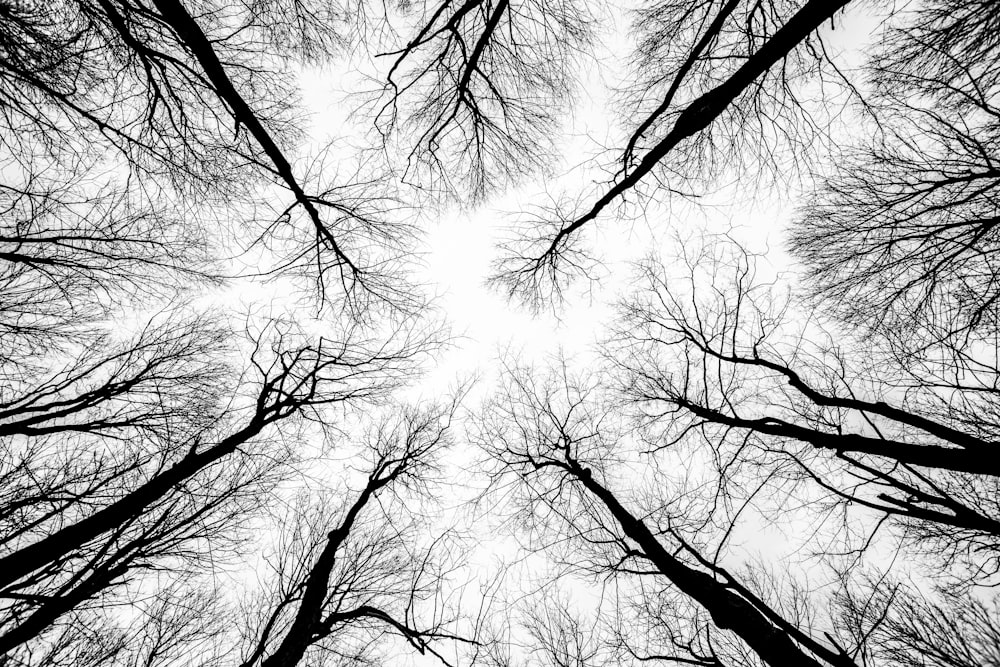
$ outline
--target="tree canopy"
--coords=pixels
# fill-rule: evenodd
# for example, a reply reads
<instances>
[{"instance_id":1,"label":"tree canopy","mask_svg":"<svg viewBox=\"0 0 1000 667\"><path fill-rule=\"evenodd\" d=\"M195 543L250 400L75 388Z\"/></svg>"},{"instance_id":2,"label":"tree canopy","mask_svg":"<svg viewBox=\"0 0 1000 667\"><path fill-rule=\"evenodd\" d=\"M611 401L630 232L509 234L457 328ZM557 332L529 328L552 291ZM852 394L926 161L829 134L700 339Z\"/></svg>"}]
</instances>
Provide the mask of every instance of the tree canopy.
<instances>
[{"instance_id":1,"label":"tree canopy","mask_svg":"<svg viewBox=\"0 0 1000 667\"><path fill-rule=\"evenodd\" d=\"M407 664L580 667L650 663L720 667L970 667L1000 663L1000 456L1000 325L1000 5L994 2L837 0L436 0L427 3L336 0L0 0L0 665L257 666ZM447 355L469 344L426 264L435 252L454 265L479 255L441 241L440 222L453 217L494 242L471 318L522 319L551 329L553 345L538 356L513 343L442 381ZM598 303L594 343L571 355L571 315Z\"/></svg>"}]
</instances>

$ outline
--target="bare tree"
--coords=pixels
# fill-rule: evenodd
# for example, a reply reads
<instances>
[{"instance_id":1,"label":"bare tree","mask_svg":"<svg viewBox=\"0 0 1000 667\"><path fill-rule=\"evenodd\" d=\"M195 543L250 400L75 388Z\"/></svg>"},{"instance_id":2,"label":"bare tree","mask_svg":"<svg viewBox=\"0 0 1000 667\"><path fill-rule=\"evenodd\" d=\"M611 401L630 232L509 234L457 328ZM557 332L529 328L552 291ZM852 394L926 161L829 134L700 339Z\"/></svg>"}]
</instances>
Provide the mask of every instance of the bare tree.
<instances>
[{"instance_id":1,"label":"bare tree","mask_svg":"<svg viewBox=\"0 0 1000 667\"><path fill-rule=\"evenodd\" d=\"M791 461L793 472L843 502L879 512L900 522L911 539L943 558L945 571L970 558L974 578L989 578L996 569L997 508L993 500L997 483L989 452L995 435L990 399L967 372L967 364L981 362L979 379L987 378L990 356L974 355L972 348L950 358L941 347L922 363L855 339L858 348L844 347L849 338L824 331L818 326L797 327L793 307L756 276L753 258L738 248L708 244L706 252L687 255L687 277L672 275L658 262L644 266L645 288L624 306L624 326L609 350L621 372L623 394L642 411L641 419L655 428L660 449L693 437L706 441L734 466L744 461L781 470Z\"/></svg>"},{"instance_id":2,"label":"bare tree","mask_svg":"<svg viewBox=\"0 0 1000 667\"><path fill-rule=\"evenodd\" d=\"M656 577L706 612L717 629L732 633L767 665L855 665L851 648L840 646L829 633L822 641L811 635L811 628L791 622L737 574L720 563L720 552L707 553L698 533L706 530L712 518L698 519L694 505L684 502L682 492L675 498L660 496L634 508L626 491L613 488L618 466L629 467L625 438L615 436L613 415L600 408L594 384L575 380L563 372L535 381L531 369L511 368L505 391L489 407L477 439L494 463L492 469L497 485L512 477L521 486L519 493L545 541L573 540L584 556L576 556L577 566L619 576ZM667 480L657 480L656 487L670 486Z\"/></svg>"},{"instance_id":3,"label":"bare tree","mask_svg":"<svg viewBox=\"0 0 1000 667\"><path fill-rule=\"evenodd\" d=\"M799 115L800 95L793 82L810 74L840 79L839 69L830 63L817 30L844 9L849 2L746 3L732 2L660 2L642 9L637 22L641 38L636 59L641 78L636 87L643 119L628 137L614 180L580 210L552 211L549 220L534 233L509 243L507 256L498 263L494 283L506 292L537 306L548 290L557 297L566 281L581 269L579 231L662 167L666 173L659 187L668 192L686 192L707 171L696 166L715 161L723 163L749 150L776 151L784 138L796 147L798 127L820 132L805 111L793 122L781 122Z\"/></svg>"},{"instance_id":4,"label":"bare tree","mask_svg":"<svg viewBox=\"0 0 1000 667\"><path fill-rule=\"evenodd\" d=\"M446 533L423 538L429 527L417 508L426 501L438 472L438 459L449 445L451 424L458 401L446 405L419 409L405 408L374 426L367 436L362 457L367 468L362 489L340 500L322 498L322 505L310 511L296 506L290 537L279 549L275 568L277 595L253 602L263 610L243 665L288 666L299 664L307 654L321 660L323 655L348 656L357 662L379 647L385 635L401 638L421 654L429 653L449 664L436 645L444 641L476 643L474 638L462 638L452 626L457 623L443 597L456 546Z\"/></svg>"},{"instance_id":5,"label":"bare tree","mask_svg":"<svg viewBox=\"0 0 1000 667\"><path fill-rule=\"evenodd\" d=\"M278 254L270 270L309 272L321 302L343 303L360 317L370 305L412 306L411 295L397 281L398 255L407 248L410 232L390 210L396 207L381 174L369 169L330 183L330 173L314 173L291 153L300 132L295 121L289 62L326 62L345 41L336 13L319 3L246 3L239 8L205 6L193 14L181 2L16 3L4 6L4 27L0 37L6 53L0 64L0 98L5 101L4 125L12 134L9 161L34 175L46 164L58 166L82 156L115 161L153 191L152 179L178 195L226 201L224 217L238 216L252 236L241 241L244 248L261 243ZM250 194L254 187L288 200L277 205ZM215 206L202 206L211 215Z\"/></svg>"}]
</instances>

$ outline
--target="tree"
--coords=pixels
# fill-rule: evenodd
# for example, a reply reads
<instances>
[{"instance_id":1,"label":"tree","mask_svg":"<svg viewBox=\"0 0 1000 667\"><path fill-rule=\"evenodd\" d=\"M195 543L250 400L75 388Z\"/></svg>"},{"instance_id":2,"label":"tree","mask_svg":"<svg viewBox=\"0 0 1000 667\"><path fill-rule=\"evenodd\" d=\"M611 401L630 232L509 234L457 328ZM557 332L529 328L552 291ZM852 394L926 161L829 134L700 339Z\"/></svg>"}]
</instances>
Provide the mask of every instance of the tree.
<instances>
[{"instance_id":1,"label":"tree","mask_svg":"<svg viewBox=\"0 0 1000 667\"><path fill-rule=\"evenodd\" d=\"M222 201L221 211L205 206L200 214L240 215L252 234L240 244L245 248L261 243L275 252L275 269L309 270L321 301L329 299L361 312L374 302L406 306L409 297L392 276L393 255L406 244L406 230L384 212L391 200L367 174L355 181L309 183L294 169L288 152L296 133L288 81L289 64L328 60L342 41L343 26L322 3L250 3L241 9L204 6L195 18L181 2L142 3L107 1L4 5L2 97L5 101L5 124L16 138L3 162L28 174L28 181L42 172L81 162L92 169L110 154L120 171L131 174L146 192ZM292 201L275 204L246 196L256 186ZM257 220L256 208L268 217Z\"/></svg>"},{"instance_id":2,"label":"tree","mask_svg":"<svg viewBox=\"0 0 1000 667\"><path fill-rule=\"evenodd\" d=\"M978 380L989 378L990 352L977 346L934 347L926 357L901 352L898 340L853 339L816 312L807 317L756 273L754 258L730 244L709 243L703 252L692 251L680 263L688 278L653 261L643 266L644 288L623 305L623 325L608 349L625 403L635 406L639 422L647 428L651 451L668 451L694 441L710 448L722 484L761 477L763 470L785 481L776 493L800 495L796 507L810 507L819 525L834 524L840 546L833 550L852 556L856 565L886 526L893 526L901 547L958 590L995 581L997 544L996 474L989 451L994 438L990 395L964 379L965 364L978 363ZM889 599L882 586L868 594Z\"/></svg>"},{"instance_id":3,"label":"tree","mask_svg":"<svg viewBox=\"0 0 1000 667\"><path fill-rule=\"evenodd\" d=\"M732 632L768 665L855 665L851 651L837 644L828 633L824 642L811 636L810 629L795 625L732 572L718 562L726 541L726 529L714 555L696 542L718 517L695 514L697 501L683 496L697 496L696 489L678 494L682 501L656 494L644 500L639 508L630 508L624 491L611 487L618 466L629 468L629 453L625 438L614 434L614 417L602 410L596 396L597 382L573 379L565 372L537 381L531 368L510 368L507 388L487 410L477 440L489 456L494 483L503 488L510 477L518 481L542 545L572 540L575 548L574 566L607 577L658 577L705 611L717 629ZM664 475L652 482L653 488L668 489L675 485ZM641 493L642 486L631 484L632 491Z\"/></svg>"},{"instance_id":4,"label":"tree","mask_svg":"<svg viewBox=\"0 0 1000 667\"><path fill-rule=\"evenodd\" d=\"M965 388L960 384L947 385L948 376L961 374L962 363L970 359L959 350L953 359L942 355L897 370L890 365L896 349L870 346L865 350L882 364L860 370L838 352L832 332L826 336L814 330L798 333L786 332L784 325L796 319L785 304L775 302L768 285L755 284L753 260L742 252L708 251L687 256L688 284L672 279L661 265L652 263L644 267L645 292L627 303L621 336L622 364L628 373L626 393L636 402L663 402L692 417L674 420L670 427L680 433L706 423L801 441L844 457L872 458L949 473L980 473L993 478L998 473L983 456L993 438L991 422L980 410L974 390L965 399L957 392L946 399L938 391ZM680 364L659 356L662 352L672 355L676 347ZM908 390L897 399L890 399L894 391Z\"/></svg>"},{"instance_id":5,"label":"tree","mask_svg":"<svg viewBox=\"0 0 1000 667\"><path fill-rule=\"evenodd\" d=\"M366 438L367 471L363 488L331 511L322 506L310 510L297 506L288 523L294 529L289 539L280 547L274 567L278 593L274 601L265 599L252 650L240 663L245 666L288 667L299 664L310 650L364 661L374 639L386 634L400 636L421 654L428 652L448 662L435 648L435 641L456 640L477 643L448 629L457 619L448 618L442 600L454 547L446 534L436 536L426 545L421 545L420 518L413 509L429 491L439 458L449 443L449 431L458 401L447 405L418 410L406 409L378 424ZM420 607L430 604L430 618Z\"/></svg>"},{"instance_id":6,"label":"tree","mask_svg":"<svg viewBox=\"0 0 1000 667\"><path fill-rule=\"evenodd\" d=\"M759 155L765 163L776 163L779 153L798 151L811 134L825 132L801 101L805 87L801 80L815 79L821 83L842 78L839 68L829 58L820 28L839 14L850 2L745 3L734 0L730 2L661 2L642 8L635 25L641 38L635 57L639 73L634 102L643 120L631 130L614 168L611 182L581 208L549 211L548 219L529 235L512 241L493 279L500 288L536 307L543 298L558 297L566 283L587 268L587 253L578 239L579 231L644 182L663 173L658 185L669 193L689 193L689 185L712 175L714 165L739 160L748 153Z\"/></svg>"}]
</instances>

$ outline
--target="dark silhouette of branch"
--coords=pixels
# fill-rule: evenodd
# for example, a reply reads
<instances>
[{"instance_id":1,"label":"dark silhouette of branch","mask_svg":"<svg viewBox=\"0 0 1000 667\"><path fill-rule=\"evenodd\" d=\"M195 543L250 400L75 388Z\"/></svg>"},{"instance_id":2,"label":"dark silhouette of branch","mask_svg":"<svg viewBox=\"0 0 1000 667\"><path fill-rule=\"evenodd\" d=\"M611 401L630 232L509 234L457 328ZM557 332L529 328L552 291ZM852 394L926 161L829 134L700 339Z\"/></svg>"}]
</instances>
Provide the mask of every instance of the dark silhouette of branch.
<instances>
[{"instance_id":1,"label":"dark silhouette of branch","mask_svg":"<svg viewBox=\"0 0 1000 667\"><path fill-rule=\"evenodd\" d=\"M627 193L652 172L656 166L682 142L707 128L764 74L783 60L825 22L831 19L848 4L848 0L836 2L807 2L779 29L755 51L748 55L744 63L725 81L686 105L676 118L670 130L631 167L604 194L600 195L587 211L559 223L558 229L551 238L542 238L524 253L501 262L494 280L513 295L530 285L535 275L546 270L547 266L558 263L562 254L571 247L570 238L586 224L595 220L604 209ZM652 116L661 116L662 111L657 109Z\"/></svg>"}]
</instances>

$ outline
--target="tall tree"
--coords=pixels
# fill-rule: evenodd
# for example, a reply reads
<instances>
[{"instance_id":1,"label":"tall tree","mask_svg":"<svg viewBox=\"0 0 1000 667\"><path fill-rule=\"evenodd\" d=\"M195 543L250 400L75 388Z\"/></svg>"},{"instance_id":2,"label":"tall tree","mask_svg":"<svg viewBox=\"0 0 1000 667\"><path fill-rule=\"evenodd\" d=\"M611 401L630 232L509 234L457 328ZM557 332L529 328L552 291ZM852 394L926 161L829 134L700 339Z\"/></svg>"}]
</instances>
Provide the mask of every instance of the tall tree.
<instances>
[{"instance_id":1,"label":"tall tree","mask_svg":"<svg viewBox=\"0 0 1000 667\"><path fill-rule=\"evenodd\" d=\"M653 494L639 505L630 499L642 491L644 484L613 488L612 481L621 476L619 469L633 466L626 438L616 429L614 416L601 408L595 382L575 379L565 371L534 380L531 368L510 368L507 387L485 413L478 439L489 457L494 483L504 489L512 477L522 488L517 493L528 507L543 545L571 539L582 554L574 559L574 566L614 577L659 577L709 615L716 629L733 633L767 665L856 665L851 651L832 641L830 633L823 639L812 636L811 629L791 622L735 573L720 564L720 553L726 542L725 535L714 556L697 543L716 517L696 515L696 500L679 501L663 493L675 486L669 476L652 476ZM676 491L678 498L697 495L697 490Z\"/></svg>"}]
</instances>

